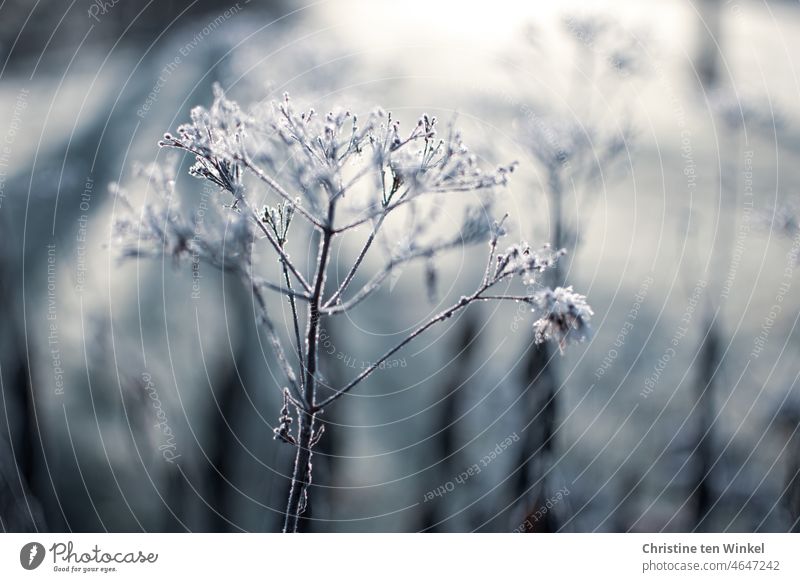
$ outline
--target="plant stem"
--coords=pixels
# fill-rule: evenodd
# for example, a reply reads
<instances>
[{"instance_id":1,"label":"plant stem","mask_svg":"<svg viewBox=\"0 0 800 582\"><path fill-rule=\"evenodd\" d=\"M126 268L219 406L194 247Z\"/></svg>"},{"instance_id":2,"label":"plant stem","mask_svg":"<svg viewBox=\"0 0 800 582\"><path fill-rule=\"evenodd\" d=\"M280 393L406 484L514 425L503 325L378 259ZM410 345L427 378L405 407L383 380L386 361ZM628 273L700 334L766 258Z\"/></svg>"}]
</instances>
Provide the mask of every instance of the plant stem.
<instances>
[{"instance_id":1,"label":"plant stem","mask_svg":"<svg viewBox=\"0 0 800 582\"><path fill-rule=\"evenodd\" d=\"M298 361L302 366L303 360L303 350L300 331L298 314L296 301L294 295L288 295L292 315ZM288 289L292 292L292 286L287 266L284 264L282 267L285 281Z\"/></svg>"},{"instance_id":2,"label":"plant stem","mask_svg":"<svg viewBox=\"0 0 800 582\"><path fill-rule=\"evenodd\" d=\"M301 206L295 203L295 199L276 181L256 166L248 159L243 157L238 159L244 166L252 171L260 180L266 184L282 198L286 201L293 205L296 211L305 218L318 229L324 230L324 225L321 224L319 220L307 211Z\"/></svg>"},{"instance_id":3,"label":"plant stem","mask_svg":"<svg viewBox=\"0 0 800 582\"><path fill-rule=\"evenodd\" d=\"M299 410L299 419L298 435L295 460L283 531L285 533L297 533L300 516L304 509L306 492L310 479L311 467L311 441L313 433L316 414L311 414L306 411Z\"/></svg>"},{"instance_id":4,"label":"plant stem","mask_svg":"<svg viewBox=\"0 0 800 582\"><path fill-rule=\"evenodd\" d=\"M335 213L335 200L330 200L328 208L328 222L322 233L317 260L317 268L311 297L308 308L308 322L306 336L306 352L305 379L303 383L303 402L306 410L298 410L299 419L297 449L284 525L284 533L297 533L300 516L305 509L307 497L307 489L311 481L311 470L312 446L317 411L315 409L316 375L318 360L318 343L320 312L333 231L332 227Z\"/></svg>"}]
</instances>

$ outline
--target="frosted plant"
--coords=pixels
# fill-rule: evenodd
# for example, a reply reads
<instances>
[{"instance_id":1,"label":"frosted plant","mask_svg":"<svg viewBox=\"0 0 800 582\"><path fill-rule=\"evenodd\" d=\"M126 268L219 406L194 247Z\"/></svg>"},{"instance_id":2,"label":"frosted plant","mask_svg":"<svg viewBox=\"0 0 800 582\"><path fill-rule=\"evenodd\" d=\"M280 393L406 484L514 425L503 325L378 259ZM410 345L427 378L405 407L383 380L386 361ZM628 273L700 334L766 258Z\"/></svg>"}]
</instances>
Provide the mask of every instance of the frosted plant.
<instances>
[{"instance_id":1,"label":"frosted plant","mask_svg":"<svg viewBox=\"0 0 800 582\"><path fill-rule=\"evenodd\" d=\"M523 243L498 253L498 240L506 234L504 217L496 222L488 216L493 189L506 184L515 165L502 166L490 171L483 170L457 131L449 127L444 138L438 137L436 119L424 114L410 131L404 132L390 113L377 109L362 119L345 109L334 109L325 114L296 109L289 98L244 112L215 86L213 106L193 108L190 122L179 127L176 135L166 134L159 145L189 152L196 160L189 173L214 184L226 201L219 221L183 216L176 207L174 171L153 166L142 170L160 198L137 212L126 202L129 212L116 226L122 257L157 256L192 257L239 276L251 291L287 385L281 388L283 403L274 437L296 449L283 531L295 532L308 502L308 487L312 478L312 451L324 433L319 414L372 375L387 359L432 327L478 301L503 300L528 302L557 325L552 306L534 297L536 275L551 267L562 254L547 247L534 251ZM327 386L320 374L319 331L325 320L352 310L379 290L394 271L413 261L425 262L427 284L435 283L435 259L447 250L489 242L484 275L471 292L426 321L343 385ZM381 238L393 214L417 216L403 243L382 259L383 264L368 277L361 276L369 251L392 246ZM445 236L433 228L436 205L425 204L432 196L457 197L466 208L462 225L457 233ZM582 297L569 291L576 312L572 320L564 319L568 334L554 329L541 335L563 344L584 328L591 312ZM358 249L340 281L332 281L336 265L331 264L332 246L339 237L358 242ZM289 305L293 322L288 338L281 337L270 313L266 292L278 293ZM293 241L316 246L315 260L304 266L288 252ZM277 269L257 276L253 256L266 250L275 258ZM525 284L524 295L507 294L516 279ZM483 193L486 199L480 206L472 203L475 193ZM305 228L317 233L308 238ZM267 200L260 208L256 200ZM283 347L288 339L292 350Z\"/></svg>"},{"instance_id":2,"label":"frosted plant","mask_svg":"<svg viewBox=\"0 0 800 582\"><path fill-rule=\"evenodd\" d=\"M562 20L564 30L579 50L573 67L583 75L570 85L581 90L571 96L569 114L552 111L528 112L519 124L518 140L541 168L546 179L545 190L551 211L552 243L557 248L566 247L572 251L578 244L579 224L570 224L565 207L565 199L574 194L576 206L582 206L595 189L590 187L629 153L633 131L627 121L630 115L630 108L625 102L615 118L620 120L613 127L606 118L612 112L611 99L624 85L615 74L603 96L603 115L593 109L594 93L590 86L595 82L595 67L599 66L597 73L603 76L610 71L623 76L636 75L642 68L637 58L641 53L641 39L645 34L634 34L628 31L615 19L598 13L585 12L565 15ZM558 284L562 283L556 271L554 278Z\"/></svg>"},{"instance_id":3,"label":"frosted plant","mask_svg":"<svg viewBox=\"0 0 800 582\"><path fill-rule=\"evenodd\" d=\"M534 323L535 337L535 343L542 343L548 340L555 340L562 351L569 342L580 342L586 340L588 329L588 324L593 314L591 307L586 303L586 297L577 293L570 286L565 288L559 287L553 290L545 289L536 293L534 297L535 305L545 314Z\"/></svg>"},{"instance_id":4,"label":"frosted plant","mask_svg":"<svg viewBox=\"0 0 800 582\"><path fill-rule=\"evenodd\" d=\"M564 200L571 192L577 197L579 205L587 201L580 196L586 196L589 185L606 171L626 153L631 134L627 129L605 136L590 125L584 125L575 120L558 117L534 117L526 122L521 129L520 141L543 170L546 177L545 193L549 199L553 232L552 242L556 248L577 246L578 224L569 224L564 209Z\"/></svg>"},{"instance_id":5,"label":"frosted plant","mask_svg":"<svg viewBox=\"0 0 800 582\"><path fill-rule=\"evenodd\" d=\"M603 14L581 13L565 15L562 20L563 28L583 50L601 58L606 69L624 77L639 72L642 67L640 60L642 54L640 37L645 35L641 32L635 35L625 29L620 22ZM583 55L582 66L591 66L592 62L585 57L592 55Z\"/></svg>"}]
</instances>

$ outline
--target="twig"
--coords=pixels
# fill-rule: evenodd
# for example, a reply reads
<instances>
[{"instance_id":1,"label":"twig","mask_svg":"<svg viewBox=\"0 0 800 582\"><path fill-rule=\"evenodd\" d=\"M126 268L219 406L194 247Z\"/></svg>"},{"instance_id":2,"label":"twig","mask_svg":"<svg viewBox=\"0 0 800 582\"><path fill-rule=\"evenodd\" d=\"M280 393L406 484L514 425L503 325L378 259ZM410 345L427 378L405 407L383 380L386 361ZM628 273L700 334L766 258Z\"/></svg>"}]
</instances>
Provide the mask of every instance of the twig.
<instances>
[{"instance_id":1,"label":"twig","mask_svg":"<svg viewBox=\"0 0 800 582\"><path fill-rule=\"evenodd\" d=\"M323 304L323 309L327 309L335 304L355 276L356 272L363 261L388 213L384 212L378 219L375 224L353 265L344 279L334 294Z\"/></svg>"},{"instance_id":2,"label":"twig","mask_svg":"<svg viewBox=\"0 0 800 582\"><path fill-rule=\"evenodd\" d=\"M267 329L269 337L277 358L283 369L289 383L297 396L301 396L295 375L287 361L284 350L268 312L264 298L259 286L252 277L248 276L247 278L252 290L261 312L261 319Z\"/></svg>"},{"instance_id":3,"label":"twig","mask_svg":"<svg viewBox=\"0 0 800 582\"><path fill-rule=\"evenodd\" d=\"M516 296L494 295L482 295L477 298L483 300L496 300L500 301L505 300L518 302L522 302L530 304L535 304L534 299L529 296Z\"/></svg>"},{"instance_id":4,"label":"twig","mask_svg":"<svg viewBox=\"0 0 800 582\"><path fill-rule=\"evenodd\" d=\"M320 221L301 206L297 204L294 198L277 182L273 178L266 174L259 168L253 164L250 160L243 156L237 156L237 161L239 161L248 169L256 175L259 179L270 187L274 191L285 200L294 205L296 211L310 222L317 228L322 229L326 228Z\"/></svg>"},{"instance_id":5,"label":"twig","mask_svg":"<svg viewBox=\"0 0 800 582\"><path fill-rule=\"evenodd\" d=\"M265 226L256 213L253 211L254 218L260 229L265 235L267 239L279 255L281 260L282 264L286 265L307 293L311 294L311 287L295 266L283 248L279 243L271 232Z\"/></svg>"},{"instance_id":6,"label":"twig","mask_svg":"<svg viewBox=\"0 0 800 582\"><path fill-rule=\"evenodd\" d=\"M282 294L291 300L298 299L306 301L310 301L310 295L293 290L290 281L287 277L287 287L283 287L269 282L259 278L255 278L254 280L259 286ZM286 275L288 275L288 271L286 271ZM285 265L283 270L286 270Z\"/></svg>"},{"instance_id":7,"label":"twig","mask_svg":"<svg viewBox=\"0 0 800 582\"><path fill-rule=\"evenodd\" d=\"M299 364L302 365L304 357L303 354L303 348L300 334L299 319L298 315L295 295L290 295L288 297L292 314L298 360ZM292 288L291 281L287 267L283 264L282 268L286 284L290 291ZM302 295L306 300L310 300L310 296Z\"/></svg>"},{"instance_id":8,"label":"twig","mask_svg":"<svg viewBox=\"0 0 800 582\"><path fill-rule=\"evenodd\" d=\"M333 394L314 407L313 410L318 411L323 409L351 390L362 381L372 374L384 362L394 354L432 326L449 318L455 313L479 298L480 294L488 287L486 285L482 285L479 290L469 296L462 297L458 302L440 313L416 329L403 340L387 352L344 387Z\"/></svg>"}]
</instances>

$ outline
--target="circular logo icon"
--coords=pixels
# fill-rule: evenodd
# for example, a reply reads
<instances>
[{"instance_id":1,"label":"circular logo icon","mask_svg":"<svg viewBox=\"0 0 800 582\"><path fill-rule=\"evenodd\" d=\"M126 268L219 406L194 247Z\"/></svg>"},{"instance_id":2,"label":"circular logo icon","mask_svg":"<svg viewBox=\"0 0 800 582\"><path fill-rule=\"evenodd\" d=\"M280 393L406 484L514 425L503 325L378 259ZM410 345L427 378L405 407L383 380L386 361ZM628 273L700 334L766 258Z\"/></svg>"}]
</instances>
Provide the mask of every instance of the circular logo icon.
<instances>
[{"instance_id":1,"label":"circular logo icon","mask_svg":"<svg viewBox=\"0 0 800 582\"><path fill-rule=\"evenodd\" d=\"M23 568L27 570L33 570L40 566L44 559L46 552L44 546L37 542L30 542L23 546L20 552L20 562Z\"/></svg>"}]
</instances>

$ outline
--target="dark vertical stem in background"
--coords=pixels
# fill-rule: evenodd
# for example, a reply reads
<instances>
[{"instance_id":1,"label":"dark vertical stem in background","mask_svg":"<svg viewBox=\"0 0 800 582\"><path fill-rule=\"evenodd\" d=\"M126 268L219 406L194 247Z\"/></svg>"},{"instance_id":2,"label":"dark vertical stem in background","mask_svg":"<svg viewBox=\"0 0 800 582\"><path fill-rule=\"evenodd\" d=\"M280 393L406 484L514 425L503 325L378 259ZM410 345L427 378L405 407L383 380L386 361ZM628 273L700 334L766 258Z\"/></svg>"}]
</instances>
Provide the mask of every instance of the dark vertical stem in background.
<instances>
[{"instance_id":1,"label":"dark vertical stem in background","mask_svg":"<svg viewBox=\"0 0 800 582\"><path fill-rule=\"evenodd\" d=\"M717 288L720 282L724 281L731 264L732 246L719 241L735 240L739 191L738 171L742 150L743 131L728 132L720 145L721 172L718 176L719 192L719 224L713 241L709 260L710 274L709 296L705 309L705 317L702 323L703 337L696 362L695 427L697 438L693 455L691 489L694 528L699 531L710 531L709 520L711 510L717 503L712 471L715 462L712 427L715 417L714 397L717 390L719 374L722 367L723 335L716 318L720 311L716 297L722 294L722 290ZM719 7L716 0L705 0L705 9L715 11L714 18L709 26L719 28Z\"/></svg>"},{"instance_id":2,"label":"dark vertical stem in background","mask_svg":"<svg viewBox=\"0 0 800 582\"><path fill-rule=\"evenodd\" d=\"M438 474L442 477L437 482L445 482L453 475L463 470L465 464L455 462L458 456L454 454L458 447L457 426L455 420L458 416L459 404L468 378L473 367L471 364L476 352L479 321L475 312L467 310L462 318L462 325L454 349L456 355L449 367L451 372L442 390L441 401L435 409L438 413L433 425L435 430L442 427L442 432L439 438L433 439L434 448L433 459L440 462L436 465ZM427 503L422 506L420 521L421 530L431 532L443 531L436 524L446 516L442 515L441 504Z\"/></svg>"},{"instance_id":3,"label":"dark vertical stem in background","mask_svg":"<svg viewBox=\"0 0 800 582\"><path fill-rule=\"evenodd\" d=\"M33 387L30 382L30 371L21 354L17 354L16 365L12 379L12 384L17 390L20 395L20 407L22 426L20 433L20 440L19 455L17 460L23 477L32 489L37 482L36 468L38 432L35 419L35 407Z\"/></svg>"},{"instance_id":4,"label":"dark vertical stem in background","mask_svg":"<svg viewBox=\"0 0 800 582\"><path fill-rule=\"evenodd\" d=\"M187 499L188 499L186 481L182 473L175 467L170 466L167 471L165 479L166 483L165 501L169 509L163 513L163 521L162 529L166 532L186 532L184 525L188 524Z\"/></svg>"},{"instance_id":5,"label":"dark vertical stem in background","mask_svg":"<svg viewBox=\"0 0 800 582\"><path fill-rule=\"evenodd\" d=\"M694 476L691 483L693 494L693 519L697 530L703 531L708 529L707 519L711 508L715 502L711 471L714 461L712 427L714 420L714 404L715 380L720 362L720 340L717 326L713 320L713 315L708 315L705 327L707 334L698 358L699 372L697 380L696 408L697 420L695 428L698 435L693 464Z\"/></svg>"},{"instance_id":6,"label":"dark vertical stem in background","mask_svg":"<svg viewBox=\"0 0 800 582\"><path fill-rule=\"evenodd\" d=\"M694 68L704 90L714 89L719 84L721 54L719 46L722 41L721 37L722 25L722 0L701 0L696 3L697 17L697 46L694 61Z\"/></svg>"},{"instance_id":7,"label":"dark vertical stem in background","mask_svg":"<svg viewBox=\"0 0 800 582\"><path fill-rule=\"evenodd\" d=\"M523 376L520 385L526 393L521 401L525 407L524 422L529 425L526 430L520 433L521 441L517 458L518 471L513 493L528 513L535 513L547 499L548 493L546 474L555 444L553 438L558 412L557 394L559 382L554 360L555 354L549 343L535 345L531 343L525 359ZM563 189L560 174L561 168L557 168L549 176L549 189L553 235L552 244L554 249L564 248L570 238L563 214ZM536 525L535 531L556 531L558 526L554 512L547 512L545 519L538 521L525 520ZM549 284L553 287L563 285L565 268L561 258L552 268L549 274ZM531 487L536 494L531 498Z\"/></svg>"},{"instance_id":8,"label":"dark vertical stem in background","mask_svg":"<svg viewBox=\"0 0 800 582\"><path fill-rule=\"evenodd\" d=\"M209 532L224 532L230 530L230 523L223 518L233 515L229 504L230 498L229 493L230 487L226 481L233 475L236 457L234 453L238 448L234 433L235 427L241 427L242 423L238 420L242 389L236 369L238 362L225 367L219 375L220 382L216 385L220 386L216 395L212 395L216 405L212 407L209 422L209 433L214 440L214 446L211 452L210 462L206 470L211 503L217 512L209 512Z\"/></svg>"},{"instance_id":9,"label":"dark vertical stem in background","mask_svg":"<svg viewBox=\"0 0 800 582\"><path fill-rule=\"evenodd\" d=\"M552 244L555 250L563 248L566 243L565 229L563 213L563 202L562 198L563 194L559 175L553 174L550 179L551 196L550 197L552 210L551 211L551 221L553 225L553 235ZM561 285L563 276L563 258L554 264L549 274L554 285Z\"/></svg>"},{"instance_id":10,"label":"dark vertical stem in background","mask_svg":"<svg viewBox=\"0 0 800 582\"><path fill-rule=\"evenodd\" d=\"M800 533L800 415L796 409L790 415L788 430L790 441L787 448L786 463L785 492L783 501L790 520L788 531L795 533Z\"/></svg>"},{"instance_id":11,"label":"dark vertical stem in background","mask_svg":"<svg viewBox=\"0 0 800 582\"><path fill-rule=\"evenodd\" d=\"M0 328L0 375L0 383L2 411L0 418L0 502L0 531L46 531L47 527L37 497L39 480L37 467L40 457L38 450L39 435L35 415L34 391L30 381L31 372L22 348L20 325L15 310L15 294L11 286L13 269L9 247L0 250ZM0 226L3 232L9 233L7 222L2 220Z\"/></svg>"},{"instance_id":12,"label":"dark vertical stem in background","mask_svg":"<svg viewBox=\"0 0 800 582\"><path fill-rule=\"evenodd\" d=\"M0 434L0 531L17 532L33 532L48 531L35 488L37 484L38 434L34 417L32 389L29 381L28 368L20 354L15 352L11 358L16 361L13 373L3 378L3 424L8 434ZM10 420L9 424L4 423L7 414ZM0 373L5 372L5 366L0 366Z\"/></svg>"},{"instance_id":13,"label":"dark vertical stem in background","mask_svg":"<svg viewBox=\"0 0 800 582\"><path fill-rule=\"evenodd\" d=\"M528 514L534 514L547 499L547 481L545 477L554 446L554 432L558 411L556 395L558 388L558 379L551 361L554 355L548 344L530 345L526 359L523 380L519 383L528 391L523 401L525 408L524 420L528 425L526 430L520 432L521 441L517 458L518 472L514 487L514 498L518 498ZM537 527L536 531L554 531L558 529L554 512L547 512L545 520L534 522Z\"/></svg>"}]
</instances>

